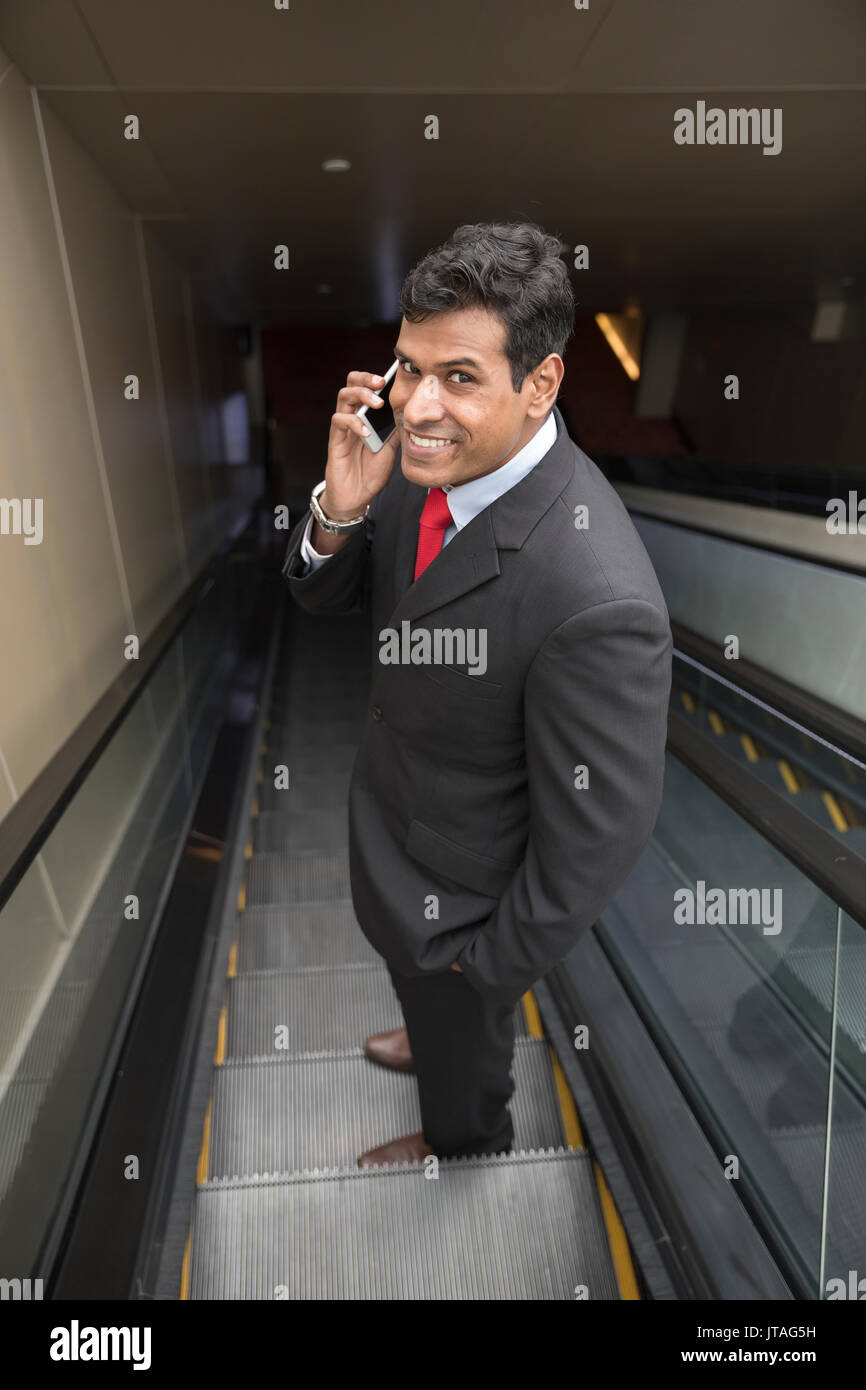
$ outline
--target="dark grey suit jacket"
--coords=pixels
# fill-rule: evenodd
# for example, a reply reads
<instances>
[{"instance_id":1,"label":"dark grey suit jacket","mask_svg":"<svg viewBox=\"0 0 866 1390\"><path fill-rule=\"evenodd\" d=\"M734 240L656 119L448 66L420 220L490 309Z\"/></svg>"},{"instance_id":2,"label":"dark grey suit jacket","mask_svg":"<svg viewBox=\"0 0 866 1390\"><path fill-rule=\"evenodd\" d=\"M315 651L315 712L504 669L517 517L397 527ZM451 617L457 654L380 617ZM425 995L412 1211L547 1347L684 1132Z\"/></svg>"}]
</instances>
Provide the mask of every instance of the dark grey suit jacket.
<instances>
[{"instance_id":1,"label":"dark grey suit jacket","mask_svg":"<svg viewBox=\"0 0 866 1390\"><path fill-rule=\"evenodd\" d=\"M299 544L307 516L292 531L283 570L295 600L310 613L372 611L373 675L367 718L349 792L351 885L356 916L369 941L399 973L414 975L443 970L457 959L469 984L491 1000L510 1004L569 951L617 891L647 843L661 802L672 646L667 608L649 558L620 498L596 466L572 441L556 408L557 442L527 476L459 531L414 584L412 579L424 488L406 481L398 462L360 530L325 564L305 578ZM381 664L379 633L406 620L416 629L487 629L487 671L480 676L448 664ZM579 507L589 508L586 527L574 524ZM588 768L588 786L577 786L579 766Z\"/></svg>"}]
</instances>

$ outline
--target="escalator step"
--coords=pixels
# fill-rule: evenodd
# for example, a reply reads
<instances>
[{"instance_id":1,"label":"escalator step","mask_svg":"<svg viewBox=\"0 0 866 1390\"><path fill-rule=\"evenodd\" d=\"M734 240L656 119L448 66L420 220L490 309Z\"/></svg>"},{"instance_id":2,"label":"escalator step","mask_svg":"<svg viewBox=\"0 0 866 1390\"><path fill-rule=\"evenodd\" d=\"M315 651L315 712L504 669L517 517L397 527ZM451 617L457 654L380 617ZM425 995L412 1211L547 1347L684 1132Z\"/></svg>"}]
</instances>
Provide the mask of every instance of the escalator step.
<instances>
[{"instance_id":1,"label":"escalator step","mask_svg":"<svg viewBox=\"0 0 866 1390\"><path fill-rule=\"evenodd\" d=\"M265 766L272 767L276 764L285 764L289 769L291 786L292 778L305 774L328 776L350 774L357 752L357 745L331 743L318 749L303 745L294 740L289 744L280 745L269 743L263 756Z\"/></svg>"},{"instance_id":2,"label":"escalator step","mask_svg":"<svg viewBox=\"0 0 866 1390\"><path fill-rule=\"evenodd\" d=\"M237 977L229 982L228 1007L227 1058L270 1057L279 1059L294 1054L359 1048L367 1035L402 1026L402 1011L386 968L350 965L337 970L306 970L299 972L264 972ZM275 1031L278 1027L285 1030L279 1039L284 1045L280 1053L275 1050Z\"/></svg>"},{"instance_id":3,"label":"escalator step","mask_svg":"<svg viewBox=\"0 0 866 1390\"><path fill-rule=\"evenodd\" d=\"M250 860L246 896L246 904L275 904L297 902L321 902L342 899L350 896L348 852L338 850L331 853L276 853L254 854Z\"/></svg>"},{"instance_id":4,"label":"escalator step","mask_svg":"<svg viewBox=\"0 0 866 1390\"><path fill-rule=\"evenodd\" d=\"M241 919L237 963L238 972L253 970L288 969L313 966L332 967L354 963L380 965L382 960L363 935L355 917L351 900L347 898L321 904L308 904L301 907L281 906L247 907Z\"/></svg>"},{"instance_id":5,"label":"escalator step","mask_svg":"<svg viewBox=\"0 0 866 1390\"><path fill-rule=\"evenodd\" d=\"M397 1136L421 1130L416 1077L379 1067L364 1057L358 1052L290 1059L229 1062L215 1069L209 1175L233 1177L262 1173L283 1173L354 1165L360 1153ZM515 1090L510 1103L517 1149L557 1147L565 1143L546 1042L524 1038L516 1042L513 1067Z\"/></svg>"},{"instance_id":6,"label":"escalator step","mask_svg":"<svg viewBox=\"0 0 866 1390\"><path fill-rule=\"evenodd\" d=\"M287 721L272 719L270 728L264 730L264 741L267 748L282 748L294 751L315 750L333 745L349 745L356 750L363 727L363 718L358 716L335 720L326 725L319 719L305 716Z\"/></svg>"},{"instance_id":7,"label":"escalator step","mask_svg":"<svg viewBox=\"0 0 866 1390\"><path fill-rule=\"evenodd\" d=\"M203 1186L197 1191L192 1246L190 1297L196 1299L574 1300L576 1286L584 1286L591 1300L617 1299L619 1295L589 1156L582 1152L440 1162L437 1180L428 1179L420 1166L343 1173L332 1176Z\"/></svg>"},{"instance_id":8,"label":"escalator step","mask_svg":"<svg viewBox=\"0 0 866 1390\"><path fill-rule=\"evenodd\" d=\"M290 810L325 810L337 807L346 808L350 778L350 770L337 773L318 773L314 770L301 772L296 768L290 769L289 784L287 788L279 789L275 786L273 773L265 764L263 780L257 784L257 798L259 813L276 812L283 813Z\"/></svg>"},{"instance_id":9,"label":"escalator step","mask_svg":"<svg viewBox=\"0 0 866 1390\"><path fill-rule=\"evenodd\" d=\"M348 965L340 969L264 972L240 975L229 981L228 1007L227 1052L228 1058L259 1057L282 1058L294 1054L358 1048L367 1035L403 1026L403 1015L387 969L379 967ZM522 1005L515 1008L516 1035L527 1035ZM279 1040L285 1044L279 1053L275 1049L275 1029L281 1025L286 1031Z\"/></svg>"},{"instance_id":10,"label":"escalator step","mask_svg":"<svg viewBox=\"0 0 866 1390\"><path fill-rule=\"evenodd\" d=\"M329 809L305 810L288 810L284 812L265 812L254 821L253 849L258 853L279 852L284 853L313 851L328 852L346 848L348 841L348 818L345 806Z\"/></svg>"}]
</instances>

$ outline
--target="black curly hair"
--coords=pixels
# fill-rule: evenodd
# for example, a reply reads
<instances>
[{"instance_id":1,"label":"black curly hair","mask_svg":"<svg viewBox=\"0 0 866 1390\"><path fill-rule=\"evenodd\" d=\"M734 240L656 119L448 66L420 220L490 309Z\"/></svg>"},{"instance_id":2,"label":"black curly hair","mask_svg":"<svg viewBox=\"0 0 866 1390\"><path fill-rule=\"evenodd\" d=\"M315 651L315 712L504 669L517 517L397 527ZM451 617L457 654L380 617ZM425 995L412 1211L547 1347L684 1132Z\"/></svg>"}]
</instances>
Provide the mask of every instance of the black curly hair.
<instances>
[{"instance_id":1,"label":"black curly hair","mask_svg":"<svg viewBox=\"0 0 866 1390\"><path fill-rule=\"evenodd\" d=\"M533 223L483 223L461 225L446 242L425 255L406 276L400 295L400 311L408 322L420 322L437 313L481 306L499 317L506 327L505 354L510 364L513 389L519 392L527 375L552 351L561 355L573 330L575 301L566 266L561 256L561 241Z\"/></svg>"}]
</instances>

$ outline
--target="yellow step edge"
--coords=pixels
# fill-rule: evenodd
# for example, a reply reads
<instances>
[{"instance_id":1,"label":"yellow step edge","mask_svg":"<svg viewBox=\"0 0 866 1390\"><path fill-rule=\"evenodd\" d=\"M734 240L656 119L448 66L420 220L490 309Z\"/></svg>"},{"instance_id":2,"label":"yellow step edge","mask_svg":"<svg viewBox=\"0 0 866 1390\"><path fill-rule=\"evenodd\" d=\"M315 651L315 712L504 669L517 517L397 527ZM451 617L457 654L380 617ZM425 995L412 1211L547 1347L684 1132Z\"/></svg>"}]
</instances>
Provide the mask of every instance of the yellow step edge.
<instances>
[{"instance_id":1,"label":"yellow step edge","mask_svg":"<svg viewBox=\"0 0 866 1390\"><path fill-rule=\"evenodd\" d=\"M191 1236L191 1227L187 1235L182 1265L179 1300L189 1300L189 1283Z\"/></svg>"},{"instance_id":2,"label":"yellow step edge","mask_svg":"<svg viewBox=\"0 0 866 1390\"><path fill-rule=\"evenodd\" d=\"M740 734L740 741L746 755L748 762L753 763L759 761L759 755L751 735L747 734Z\"/></svg>"},{"instance_id":3,"label":"yellow step edge","mask_svg":"<svg viewBox=\"0 0 866 1390\"><path fill-rule=\"evenodd\" d=\"M694 713L696 707L695 702L690 692L686 691L681 691L680 694L682 703L687 712Z\"/></svg>"},{"instance_id":4,"label":"yellow step edge","mask_svg":"<svg viewBox=\"0 0 866 1390\"><path fill-rule=\"evenodd\" d=\"M640 1293L625 1231L600 1167L593 1159L593 1170L621 1299L625 1301L640 1300ZM585 1149L582 1133L574 1100L555 1050L549 1044L549 1050L563 1128L568 1145L574 1149ZM538 1006L532 992L528 991L522 999L528 1031L533 1038L544 1037Z\"/></svg>"},{"instance_id":5,"label":"yellow step edge","mask_svg":"<svg viewBox=\"0 0 866 1390\"><path fill-rule=\"evenodd\" d=\"M550 1053L563 1128L568 1146L574 1149L584 1149L585 1145L575 1104L558 1058L551 1046Z\"/></svg>"},{"instance_id":6,"label":"yellow step edge","mask_svg":"<svg viewBox=\"0 0 866 1390\"><path fill-rule=\"evenodd\" d=\"M625 1231L600 1167L594 1160L593 1165L614 1266L622 1301L640 1301L640 1294Z\"/></svg>"},{"instance_id":7,"label":"yellow step edge","mask_svg":"<svg viewBox=\"0 0 866 1390\"><path fill-rule=\"evenodd\" d=\"M246 879L245 877L239 888L238 894L237 907L239 912L243 912L245 909L246 895Z\"/></svg>"},{"instance_id":8,"label":"yellow step edge","mask_svg":"<svg viewBox=\"0 0 866 1390\"><path fill-rule=\"evenodd\" d=\"M212 1100L209 1098L203 1125L202 1138L196 1174L196 1184L204 1183L207 1179L208 1175L212 1106Z\"/></svg>"},{"instance_id":9,"label":"yellow step edge","mask_svg":"<svg viewBox=\"0 0 866 1390\"><path fill-rule=\"evenodd\" d=\"M532 993L528 990L522 998L522 1002L527 1029L530 1036L537 1039L544 1039L544 1032L537 1004Z\"/></svg>"},{"instance_id":10,"label":"yellow step edge","mask_svg":"<svg viewBox=\"0 0 866 1390\"><path fill-rule=\"evenodd\" d=\"M251 836L245 847L245 858L248 862L252 858L253 854L253 842Z\"/></svg>"},{"instance_id":11,"label":"yellow step edge","mask_svg":"<svg viewBox=\"0 0 866 1390\"><path fill-rule=\"evenodd\" d=\"M221 1010L218 1029L218 1035L214 1059L214 1066L220 1066L224 1063L226 1052L227 1010L227 1005L224 1001Z\"/></svg>"},{"instance_id":12,"label":"yellow step edge","mask_svg":"<svg viewBox=\"0 0 866 1390\"><path fill-rule=\"evenodd\" d=\"M725 727L721 718L717 712L713 710L708 710L708 720L715 734L721 737L725 732Z\"/></svg>"},{"instance_id":13,"label":"yellow step edge","mask_svg":"<svg viewBox=\"0 0 866 1390\"><path fill-rule=\"evenodd\" d=\"M227 969L227 978L235 978L237 973L237 963L238 941L237 936L233 942L230 951Z\"/></svg>"}]
</instances>

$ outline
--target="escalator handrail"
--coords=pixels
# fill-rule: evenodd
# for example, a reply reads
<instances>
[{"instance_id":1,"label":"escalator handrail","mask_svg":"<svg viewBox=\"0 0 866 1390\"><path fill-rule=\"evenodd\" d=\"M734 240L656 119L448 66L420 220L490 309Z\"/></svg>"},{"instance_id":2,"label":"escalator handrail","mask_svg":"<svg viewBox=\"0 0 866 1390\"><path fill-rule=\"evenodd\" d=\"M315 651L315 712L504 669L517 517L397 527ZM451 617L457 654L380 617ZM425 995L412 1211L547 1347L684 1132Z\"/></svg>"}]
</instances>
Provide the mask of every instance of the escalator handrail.
<instances>
[{"instance_id":1,"label":"escalator handrail","mask_svg":"<svg viewBox=\"0 0 866 1390\"><path fill-rule=\"evenodd\" d=\"M788 799L756 777L736 759L713 743L684 717L670 709L668 717L668 749L686 766L787 858L857 924L866 929L866 860L847 850L843 841L818 824Z\"/></svg>"},{"instance_id":2,"label":"escalator handrail","mask_svg":"<svg viewBox=\"0 0 866 1390\"><path fill-rule=\"evenodd\" d=\"M142 694L183 629L211 589L222 566L226 565L255 514L255 504L244 514L140 648L138 660L125 662L123 669L2 820L0 839L0 911L5 905L84 780L130 710Z\"/></svg>"},{"instance_id":3,"label":"escalator handrail","mask_svg":"<svg viewBox=\"0 0 866 1390\"><path fill-rule=\"evenodd\" d=\"M736 688L771 707L772 711L803 728L811 735L866 764L866 723L751 661L741 657L736 660ZM730 684L732 664L720 653L719 646L695 631L672 620L671 627L676 653L693 659Z\"/></svg>"}]
</instances>

